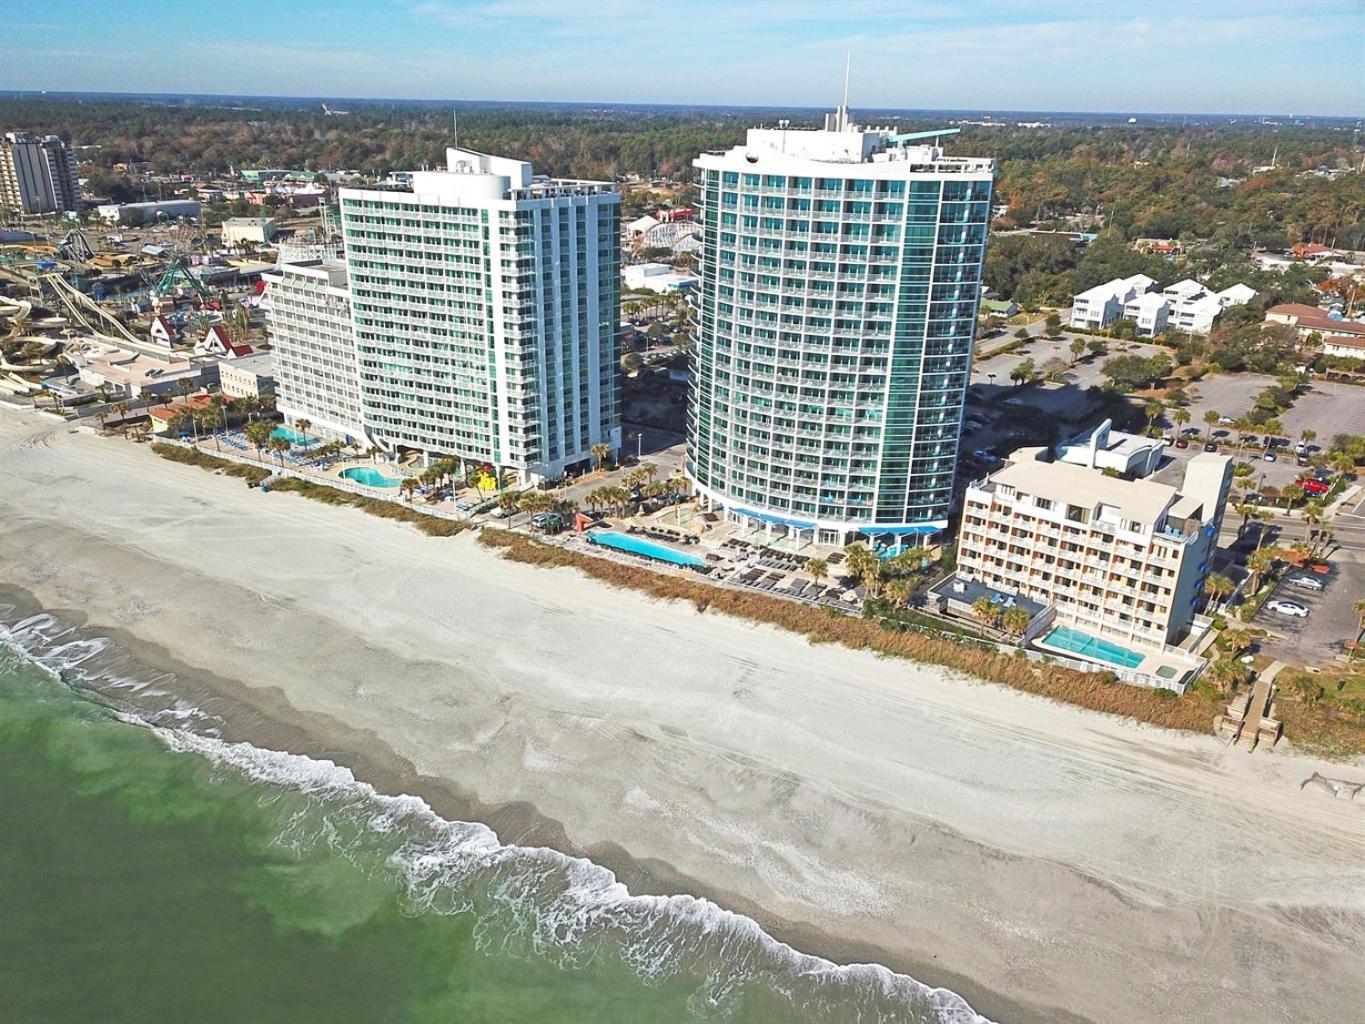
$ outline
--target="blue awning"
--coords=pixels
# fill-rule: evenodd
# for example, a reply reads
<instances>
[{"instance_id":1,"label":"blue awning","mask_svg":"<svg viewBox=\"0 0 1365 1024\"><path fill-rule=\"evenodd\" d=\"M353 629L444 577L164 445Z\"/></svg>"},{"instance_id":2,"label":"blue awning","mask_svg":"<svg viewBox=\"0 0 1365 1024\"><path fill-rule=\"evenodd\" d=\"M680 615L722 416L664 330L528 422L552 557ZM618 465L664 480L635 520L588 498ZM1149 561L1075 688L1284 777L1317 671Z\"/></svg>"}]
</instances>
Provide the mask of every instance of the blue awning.
<instances>
[{"instance_id":1,"label":"blue awning","mask_svg":"<svg viewBox=\"0 0 1365 1024\"><path fill-rule=\"evenodd\" d=\"M767 513L763 513L742 508L736 508L732 510L741 515L763 521L798 529L814 529L816 524L812 522L794 519Z\"/></svg>"},{"instance_id":2,"label":"blue awning","mask_svg":"<svg viewBox=\"0 0 1365 1024\"><path fill-rule=\"evenodd\" d=\"M881 534L910 535L923 535L941 532L946 529L946 525L924 524L915 524L911 525L886 526L874 525L858 525L859 532L873 536Z\"/></svg>"}]
</instances>

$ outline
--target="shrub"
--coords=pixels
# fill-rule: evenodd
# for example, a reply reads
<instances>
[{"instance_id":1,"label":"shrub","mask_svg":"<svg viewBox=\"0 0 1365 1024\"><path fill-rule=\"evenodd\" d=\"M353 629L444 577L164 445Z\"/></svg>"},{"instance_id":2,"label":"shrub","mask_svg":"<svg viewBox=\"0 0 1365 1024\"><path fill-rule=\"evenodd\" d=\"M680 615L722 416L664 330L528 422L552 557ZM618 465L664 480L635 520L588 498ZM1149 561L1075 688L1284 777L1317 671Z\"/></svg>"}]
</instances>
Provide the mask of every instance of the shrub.
<instances>
[{"instance_id":1,"label":"shrub","mask_svg":"<svg viewBox=\"0 0 1365 1024\"><path fill-rule=\"evenodd\" d=\"M193 448L163 443L152 443L151 448L154 453L163 458L178 463L197 466L212 471L220 471L228 476L247 479L251 484L258 484L270 476L272 471L264 467L247 465L212 456Z\"/></svg>"}]
</instances>

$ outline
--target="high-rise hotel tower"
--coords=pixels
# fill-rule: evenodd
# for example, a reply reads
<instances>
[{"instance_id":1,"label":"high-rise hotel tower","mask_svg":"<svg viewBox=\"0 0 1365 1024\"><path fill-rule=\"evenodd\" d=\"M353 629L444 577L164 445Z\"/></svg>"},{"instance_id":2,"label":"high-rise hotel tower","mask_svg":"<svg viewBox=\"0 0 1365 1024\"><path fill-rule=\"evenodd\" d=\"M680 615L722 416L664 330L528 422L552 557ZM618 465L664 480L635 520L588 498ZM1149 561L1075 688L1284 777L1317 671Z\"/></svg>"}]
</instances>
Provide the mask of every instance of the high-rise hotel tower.
<instances>
[{"instance_id":1,"label":"high-rise hotel tower","mask_svg":"<svg viewBox=\"0 0 1365 1024\"><path fill-rule=\"evenodd\" d=\"M990 159L946 157L935 134L904 135L850 124L844 107L817 129L751 129L743 145L695 160L704 226L694 388L689 414L687 470L700 495L732 519L762 526L768 534L839 545L859 538L892 547L915 535L936 533L947 526L988 229L994 163Z\"/></svg>"},{"instance_id":2,"label":"high-rise hotel tower","mask_svg":"<svg viewBox=\"0 0 1365 1024\"><path fill-rule=\"evenodd\" d=\"M617 352L620 276L619 192L609 183L534 176L530 163L450 148L445 171L413 172L410 190L341 189L339 199L345 264L315 261L271 275L271 325L281 389L281 409L331 430L350 433L354 422L372 442L391 450L401 447L434 456L450 455L516 472L523 483L561 476L566 469L589 462L594 444L620 444ZM343 317L323 316L310 304L326 298ZM354 380L330 384L328 374L349 368ZM322 403L315 389L335 390L334 401Z\"/></svg>"}]
</instances>

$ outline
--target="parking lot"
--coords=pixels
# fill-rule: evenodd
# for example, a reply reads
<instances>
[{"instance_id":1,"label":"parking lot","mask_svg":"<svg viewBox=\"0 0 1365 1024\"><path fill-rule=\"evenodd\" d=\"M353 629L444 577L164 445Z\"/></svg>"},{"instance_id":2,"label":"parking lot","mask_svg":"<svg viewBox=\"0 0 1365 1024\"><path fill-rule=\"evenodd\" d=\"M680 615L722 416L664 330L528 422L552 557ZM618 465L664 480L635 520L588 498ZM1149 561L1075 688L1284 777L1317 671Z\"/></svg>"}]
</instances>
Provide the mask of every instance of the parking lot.
<instances>
[{"instance_id":1,"label":"parking lot","mask_svg":"<svg viewBox=\"0 0 1365 1024\"><path fill-rule=\"evenodd\" d=\"M1316 577L1327 585L1322 592L1295 587L1290 581L1297 576L1316 576L1306 571L1294 569L1281 580L1271 598L1263 605L1252 621L1253 625L1268 631L1268 635L1259 642L1260 652L1274 659L1295 665L1314 666L1324 665L1343 652L1345 642L1354 638L1358 620L1352 604L1365 592L1365 565L1352 562L1334 561L1331 574ZM1294 618L1270 610L1268 606L1274 600L1289 600L1308 608L1307 618Z\"/></svg>"},{"instance_id":2,"label":"parking lot","mask_svg":"<svg viewBox=\"0 0 1365 1024\"><path fill-rule=\"evenodd\" d=\"M1069 366L1062 376L1064 382L1081 390L1105 383L1101 368L1107 359L1116 355L1138 355L1145 358L1166 351L1160 347L1144 343L1103 339L1108 349L1108 353L1092 357L1088 354L1072 366L1071 340L1078 338L1086 343L1096 339L1090 336L1064 333L1059 339L1036 337L1017 350L980 360L973 366L972 383L1011 385L1010 374L1019 364L1031 359L1040 375L1051 360L1058 359Z\"/></svg>"}]
</instances>

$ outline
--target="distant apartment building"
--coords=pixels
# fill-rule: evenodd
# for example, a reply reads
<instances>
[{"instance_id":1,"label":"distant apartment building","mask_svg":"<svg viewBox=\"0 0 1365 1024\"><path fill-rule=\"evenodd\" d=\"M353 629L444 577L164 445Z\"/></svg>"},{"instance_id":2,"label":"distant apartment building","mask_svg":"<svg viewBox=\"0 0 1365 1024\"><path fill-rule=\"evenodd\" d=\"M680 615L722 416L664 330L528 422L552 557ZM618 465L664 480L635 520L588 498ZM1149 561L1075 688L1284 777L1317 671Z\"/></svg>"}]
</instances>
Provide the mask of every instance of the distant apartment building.
<instances>
[{"instance_id":1,"label":"distant apartment building","mask_svg":"<svg viewBox=\"0 0 1365 1024\"><path fill-rule=\"evenodd\" d=\"M1227 308L1237 305L1244 305L1256 296L1255 290L1244 284L1237 284L1217 292L1210 291L1196 281L1185 279L1165 289L1162 294L1168 305L1167 325L1170 329L1190 334L1204 335L1210 333L1217 318Z\"/></svg>"},{"instance_id":2,"label":"distant apartment building","mask_svg":"<svg viewBox=\"0 0 1365 1024\"><path fill-rule=\"evenodd\" d=\"M1229 306L1245 304L1255 297L1256 291L1240 283L1218 292L1211 292L1194 280L1183 280L1159 292L1155 291L1156 281L1142 274L1131 277L1115 279L1078 294L1073 301L1070 323L1074 328L1103 329L1119 318L1131 319L1139 336L1153 337L1170 330L1194 334L1208 334L1220 313Z\"/></svg>"},{"instance_id":3,"label":"distant apartment building","mask_svg":"<svg viewBox=\"0 0 1365 1024\"><path fill-rule=\"evenodd\" d=\"M264 245L273 240L277 229L277 223L274 218L264 217L235 217L224 220L221 226L221 234L223 245L230 247L250 243Z\"/></svg>"},{"instance_id":4,"label":"distant apartment building","mask_svg":"<svg viewBox=\"0 0 1365 1024\"><path fill-rule=\"evenodd\" d=\"M275 386L273 367L273 357L269 352L222 360L218 365L219 383L222 394L230 398L263 397L273 395Z\"/></svg>"},{"instance_id":5,"label":"distant apartment building","mask_svg":"<svg viewBox=\"0 0 1365 1024\"><path fill-rule=\"evenodd\" d=\"M1054 606L1057 619L1091 635L1159 648L1176 641L1190 625L1202 594L1231 482L1232 459L1203 452L1189 461L1181 489L1147 480L1123 480L1077 464L1041 461L1044 449L1023 449L998 471L966 488L955 575L965 582L983 584L997 594L1017 595L1043 606Z\"/></svg>"},{"instance_id":6,"label":"distant apartment building","mask_svg":"<svg viewBox=\"0 0 1365 1024\"><path fill-rule=\"evenodd\" d=\"M102 219L111 224L150 225L160 220L173 220L177 218L198 218L202 208L201 202L194 200L165 200L118 204L106 204L96 207L96 212Z\"/></svg>"},{"instance_id":7,"label":"distant apartment building","mask_svg":"<svg viewBox=\"0 0 1365 1024\"><path fill-rule=\"evenodd\" d=\"M684 291L695 287L698 282L697 276L677 272L670 265L661 263L645 263L626 266L622 271L625 288L632 291L649 291L661 293Z\"/></svg>"},{"instance_id":8,"label":"distant apartment building","mask_svg":"<svg viewBox=\"0 0 1365 1024\"><path fill-rule=\"evenodd\" d=\"M1140 273L1130 277L1117 279L1095 286L1074 296L1069 325L1075 327L1094 330L1103 329L1115 320L1123 316L1126 306L1155 287L1157 281Z\"/></svg>"},{"instance_id":9,"label":"distant apartment building","mask_svg":"<svg viewBox=\"0 0 1365 1024\"><path fill-rule=\"evenodd\" d=\"M1270 307L1266 312L1265 322L1290 325L1299 337L1306 340L1316 333L1321 337L1365 337L1365 323L1345 320L1320 308L1300 303L1287 303Z\"/></svg>"},{"instance_id":10,"label":"distant apartment building","mask_svg":"<svg viewBox=\"0 0 1365 1024\"><path fill-rule=\"evenodd\" d=\"M39 137L22 132L5 133L0 144L0 209L22 214L41 214L75 210L79 208L80 194L74 157L70 148L56 134Z\"/></svg>"},{"instance_id":11,"label":"distant apartment building","mask_svg":"<svg viewBox=\"0 0 1365 1024\"><path fill-rule=\"evenodd\" d=\"M989 158L947 156L930 133L907 135L853 124L842 107L819 129L749 129L744 144L696 159L699 204L703 215L698 332L688 428L687 472L702 499L730 519L800 543L842 544L859 538L887 548L947 528L967 377L970 368L995 170Z\"/></svg>"},{"instance_id":12,"label":"distant apartment building","mask_svg":"<svg viewBox=\"0 0 1365 1024\"><path fill-rule=\"evenodd\" d=\"M594 444L621 445L616 339L620 300L620 196L612 183L537 177L530 163L454 148L447 150L447 170L413 172L411 191L341 189L340 204L364 425L378 444L482 462L516 473L524 483L560 477L568 468L589 465Z\"/></svg>"},{"instance_id":13,"label":"distant apartment building","mask_svg":"<svg viewBox=\"0 0 1365 1024\"><path fill-rule=\"evenodd\" d=\"M356 440L367 438L361 411L360 381L345 264L333 258L286 263L263 275L268 285L265 297L268 331L272 346L277 408L290 420L309 419L318 431Z\"/></svg>"},{"instance_id":14,"label":"distant apartment building","mask_svg":"<svg viewBox=\"0 0 1365 1024\"><path fill-rule=\"evenodd\" d=\"M1329 356L1365 360L1365 331L1360 336L1356 336L1344 334L1330 335L1323 338L1323 354Z\"/></svg>"}]
</instances>

